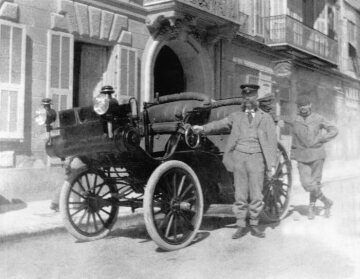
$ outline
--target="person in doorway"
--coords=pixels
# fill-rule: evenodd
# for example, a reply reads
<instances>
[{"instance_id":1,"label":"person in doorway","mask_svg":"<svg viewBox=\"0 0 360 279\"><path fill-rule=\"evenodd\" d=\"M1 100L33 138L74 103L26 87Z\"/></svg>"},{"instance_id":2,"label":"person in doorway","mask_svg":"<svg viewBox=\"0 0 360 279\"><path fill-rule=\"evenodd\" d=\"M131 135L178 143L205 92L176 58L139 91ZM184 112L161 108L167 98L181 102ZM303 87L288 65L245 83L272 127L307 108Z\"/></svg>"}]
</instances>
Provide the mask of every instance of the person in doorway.
<instances>
[{"instance_id":1,"label":"person in doorway","mask_svg":"<svg viewBox=\"0 0 360 279\"><path fill-rule=\"evenodd\" d=\"M235 196L235 202L233 206L233 211L237 220L237 229L231 238L237 239L246 234L246 218L249 212L250 220L249 219L251 233L255 236L260 237L265 237L265 233L258 228L259 217L264 205L262 192L264 179L265 168L269 176L274 175L275 171L276 154L277 146L277 138L275 124L271 116L258 108L258 93L259 85L245 84L239 87L242 89L241 94L244 99L241 111L235 112L223 119L218 121L214 121L202 126L194 125L193 128L196 133L212 133L228 127L231 131L224 153L223 162L228 171L233 172L234 176Z\"/></svg>"},{"instance_id":2,"label":"person in doorway","mask_svg":"<svg viewBox=\"0 0 360 279\"><path fill-rule=\"evenodd\" d=\"M294 123L292 133L293 137L292 146L292 159L297 160L298 169L301 183L306 192L310 192L310 201L308 213L308 219L315 219L315 205L317 200L323 201L324 206L324 216L328 218L330 215L330 210L333 204L333 202L324 195L321 190L321 181L324 162L326 156L324 144L335 137L338 133L336 126L317 113L312 112L312 106L310 98L305 95L300 95L297 100L298 114Z\"/></svg>"}]
</instances>

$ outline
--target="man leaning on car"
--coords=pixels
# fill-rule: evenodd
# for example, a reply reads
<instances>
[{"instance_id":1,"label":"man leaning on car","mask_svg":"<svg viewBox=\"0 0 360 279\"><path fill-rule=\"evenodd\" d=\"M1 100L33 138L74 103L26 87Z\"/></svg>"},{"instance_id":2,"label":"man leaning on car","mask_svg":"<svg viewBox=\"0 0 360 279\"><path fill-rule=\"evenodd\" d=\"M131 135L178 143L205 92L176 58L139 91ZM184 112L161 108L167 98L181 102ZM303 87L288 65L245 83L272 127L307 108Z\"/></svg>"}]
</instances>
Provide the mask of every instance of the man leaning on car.
<instances>
[{"instance_id":1,"label":"man leaning on car","mask_svg":"<svg viewBox=\"0 0 360 279\"><path fill-rule=\"evenodd\" d=\"M277 144L276 128L272 117L267 113L258 108L258 92L259 86L252 84L246 84L239 86L242 90L241 95L244 99L242 110L233 113L221 120L212 122L203 126L193 125L194 132L209 134L227 128L232 129L224 152L223 162L228 171L233 172L234 176L235 196L235 202L233 206L233 211L237 220L237 229L232 238L237 239L243 236L246 232L246 218L249 212L250 220L250 228L253 235L259 237L265 237L265 233L259 229L258 225L259 221L259 217L264 205L262 191L263 187L265 168L269 177L275 173L275 167Z\"/></svg>"}]
</instances>

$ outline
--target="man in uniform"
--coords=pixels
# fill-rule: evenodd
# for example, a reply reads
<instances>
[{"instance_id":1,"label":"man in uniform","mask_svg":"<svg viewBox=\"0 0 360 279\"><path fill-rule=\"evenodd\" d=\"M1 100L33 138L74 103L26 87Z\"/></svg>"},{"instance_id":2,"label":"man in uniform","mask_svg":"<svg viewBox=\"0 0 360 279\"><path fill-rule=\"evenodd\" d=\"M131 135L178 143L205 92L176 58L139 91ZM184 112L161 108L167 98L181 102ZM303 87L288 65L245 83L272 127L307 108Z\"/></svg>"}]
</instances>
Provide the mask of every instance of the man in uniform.
<instances>
[{"instance_id":1,"label":"man in uniform","mask_svg":"<svg viewBox=\"0 0 360 279\"><path fill-rule=\"evenodd\" d=\"M315 218L315 204L318 199L324 203L324 216L328 218L330 215L330 210L333 203L331 200L325 197L321 190L321 182L323 165L326 156L324 144L335 137L338 133L338 129L330 122L320 115L312 112L311 107L312 105L309 97L305 95L301 95L297 100L298 114L295 120L292 133L293 134L292 151L292 158L297 161L301 184L305 190L310 193L310 201L308 213L308 217L310 220Z\"/></svg>"},{"instance_id":2,"label":"man in uniform","mask_svg":"<svg viewBox=\"0 0 360 279\"><path fill-rule=\"evenodd\" d=\"M265 170L266 169L269 176L275 174L275 167L277 144L276 128L272 117L267 113L259 109L257 100L259 85L245 84L240 86L242 90L241 94L244 99L241 111L235 112L221 120L212 122L202 126L193 126L194 132L211 133L227 128L232 129L227 144L224 151L223 162L228 171L233 172L234 176L235 192L235 202L233 206L233 211L237 220L237 229L231 238L236 239L242 237L246 231L246 218L249 212L250 218L250 227L252 234L258 237L265 237L265 233L258 228L259 216L264 206L262 193Z\"/></svg>"}]
</instances>

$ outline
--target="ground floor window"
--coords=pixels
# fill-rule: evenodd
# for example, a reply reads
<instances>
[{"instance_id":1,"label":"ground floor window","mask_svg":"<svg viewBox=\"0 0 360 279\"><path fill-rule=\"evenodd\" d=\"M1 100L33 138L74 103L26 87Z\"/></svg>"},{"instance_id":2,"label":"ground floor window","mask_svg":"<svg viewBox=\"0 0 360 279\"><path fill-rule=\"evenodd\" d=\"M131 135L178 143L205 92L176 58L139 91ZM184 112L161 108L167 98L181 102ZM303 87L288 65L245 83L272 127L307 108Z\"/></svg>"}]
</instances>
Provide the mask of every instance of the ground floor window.
<instances>
[{"instance_id":1,"label":"ground floor window","mask_svg":"<svg viewBox=\"0 0 360 279\"><path fill-rule=\"evenodd\" d=\"M24 131L24 97L25 74L25 54L26 50L25 45L26 40L25 27L21 25L6 21L0 20L0 139L22 139Z\"/></svg>"}]
</instances>

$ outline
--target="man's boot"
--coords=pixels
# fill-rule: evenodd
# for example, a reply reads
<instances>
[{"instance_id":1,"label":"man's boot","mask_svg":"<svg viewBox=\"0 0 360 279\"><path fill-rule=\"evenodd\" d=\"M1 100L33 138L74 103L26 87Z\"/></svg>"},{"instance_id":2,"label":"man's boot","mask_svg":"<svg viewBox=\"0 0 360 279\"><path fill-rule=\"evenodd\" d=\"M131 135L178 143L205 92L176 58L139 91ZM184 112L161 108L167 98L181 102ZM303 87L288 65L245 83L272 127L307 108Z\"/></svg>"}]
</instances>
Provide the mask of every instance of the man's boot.
<instances>
[{"instance_id":1,"label":"man's boot","mask_svg":"<svg viewBox=\"0 0 360 279\"><path fill-rule=\"evenodd\" d=\"M238 239L242 237L246 234L246 228L244 227L238 227L234 234L232 235L232 239Z\"/></svg>"},{"instance_id":2,"label":"man's boot","mask_svg":"<svg viewBox=\"0 0 360 279\"><path fill-rule=\"evenodd\" d=\"M259 226L251 226L250 229L251 229L251 233L252 235L260 238L264 238L265 236L265 232L261 231L258 227Z\"/></svg>"},{"instance_id":3,"label":"man's boot","mask_svg":"<svg viewBox=\"0 0 360 279\"><path fill-rule=\"evenodd\" d=\"M310 203L308 211L308 218L309 220L313 220L315 217L315 209L316 211L315 207L315 203Z\"/></svg>"},{"instance_id":4,"label":"man's boot","mask_svg":"<svg viewBox=\"0 0 360 279\"><path fill-rule=\"evenodd\" d=\"M313 220L315 217L315 210L316 210L315 206L317 197L316 198L316 193L315 191L311 191L310 194L310 202L308 212L308 218L309 220Z\"/></svg>"},{"instance_id":5,"label":"man's boot","mask_svg":"<svg viewBox=\"0 0 360 279\"><path fill-rule=\"evenodd\" d=\"M325 218L329 218L331 214L331 208L333 205L333 201L329 199L320 191L318 195L318 199L322 202L323 202L324 206L324 216Z\"/></svg>"}]
</instances>

